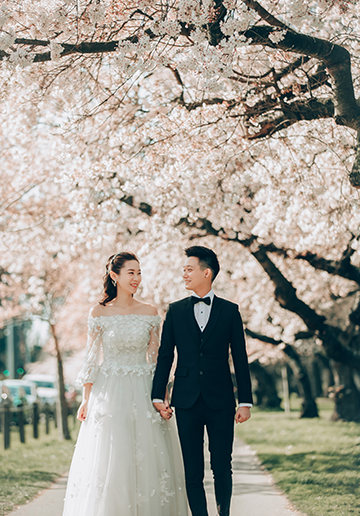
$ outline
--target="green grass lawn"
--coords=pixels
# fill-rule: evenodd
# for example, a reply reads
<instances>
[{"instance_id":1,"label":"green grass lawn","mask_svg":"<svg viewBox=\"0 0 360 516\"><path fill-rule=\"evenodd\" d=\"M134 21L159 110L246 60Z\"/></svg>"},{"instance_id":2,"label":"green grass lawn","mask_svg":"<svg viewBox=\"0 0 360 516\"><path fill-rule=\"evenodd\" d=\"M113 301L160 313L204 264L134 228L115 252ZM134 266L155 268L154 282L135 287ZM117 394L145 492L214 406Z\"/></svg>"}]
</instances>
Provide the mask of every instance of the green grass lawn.
<instances>
[{"instance_id":1,"label":"green grass lawn","mask_svg":"<svg viewBox=\"0 0 360 516\"><path fill-rule=\"evenodd\" d=\"M332 404L331 400L318 400L321 418L299 420L299 412L295 409L289 415L279 412L253 410L252 418L245 424L237 427L237 434L256 450L261 461L280 487L299 510L310 516L348 516L360 514L360 425L355 423L331 422Z\"/></svg>"},{"instance_id":2,"label":"green grass lawn","mask_svg":"<svg viewBox=\"0 0 360 516\"><path fill-rule=\"evenodd\" d=\"M26 444L20 443L17 427L12 428L11 437L11 449L3 450L3 433L0 434L0 516L7 514L18 505L23 504L34 497L38 492L47 487L57 478L68 470L74 449L75 441L61 441L57 430L51 424L51 434L45 435L45 427L41 423L39 431L41 437L37 440L32 438L32 425L26 425ZM72 435L75 440L77 433L77 429L72 429Z\"/></svg>"}]
</instances>

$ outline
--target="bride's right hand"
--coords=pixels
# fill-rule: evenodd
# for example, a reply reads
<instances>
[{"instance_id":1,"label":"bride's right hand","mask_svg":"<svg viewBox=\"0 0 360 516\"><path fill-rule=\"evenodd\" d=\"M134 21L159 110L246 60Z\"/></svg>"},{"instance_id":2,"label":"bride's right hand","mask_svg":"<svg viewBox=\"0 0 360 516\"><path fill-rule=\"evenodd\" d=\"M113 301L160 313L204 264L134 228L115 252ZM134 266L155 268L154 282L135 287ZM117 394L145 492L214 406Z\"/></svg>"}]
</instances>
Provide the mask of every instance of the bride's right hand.
<instances>
[{"instance_id":1,"label":"bride's right hand","mask_svg":"<svg viewBox=\"0 0 360 516\"><path fill-rule=\"evenodd\" d=\"M87 414L88 400L83 400L78 410L77 415L77 419L80 421L85 421Z\"/></svg>"},{"instance_id":2,"label":"bride's right hand","mask_svg":"<svg viewBox=\"0 0 360 516\"><path fill-rule=\"evenodd\" d=\"M153 404L155 408L160 414L163 419L170 419L172 416L173 411L168 403L169 402L153 402Z\"/></svg>"}]
</instances>

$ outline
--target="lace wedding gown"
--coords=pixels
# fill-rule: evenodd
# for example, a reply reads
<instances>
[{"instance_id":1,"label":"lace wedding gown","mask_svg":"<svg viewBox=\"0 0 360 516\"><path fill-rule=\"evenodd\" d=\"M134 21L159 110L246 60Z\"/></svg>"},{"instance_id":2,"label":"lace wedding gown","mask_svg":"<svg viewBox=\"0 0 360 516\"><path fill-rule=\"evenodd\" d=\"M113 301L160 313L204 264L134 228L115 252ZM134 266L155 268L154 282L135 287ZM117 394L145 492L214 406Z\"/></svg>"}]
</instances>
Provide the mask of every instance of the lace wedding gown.
<instances>
[{"instance_id":1,"label":"lace wedding gown","mask_svg":"<svg viewBox=\"0 0 360 516\"><path fill-rule=\"evenodd\" d=\"M69 474L63 516L188 516L184 480L184 475L176 427L174 419L164 420L153 407L150 396L152 379L157 353L158 344L157 333L160 322L160 316L129 314L89 318L87 351L85 362L77 380L81 383L93 382L86 421L82 422Z\"/></svg>"}]
</instances>

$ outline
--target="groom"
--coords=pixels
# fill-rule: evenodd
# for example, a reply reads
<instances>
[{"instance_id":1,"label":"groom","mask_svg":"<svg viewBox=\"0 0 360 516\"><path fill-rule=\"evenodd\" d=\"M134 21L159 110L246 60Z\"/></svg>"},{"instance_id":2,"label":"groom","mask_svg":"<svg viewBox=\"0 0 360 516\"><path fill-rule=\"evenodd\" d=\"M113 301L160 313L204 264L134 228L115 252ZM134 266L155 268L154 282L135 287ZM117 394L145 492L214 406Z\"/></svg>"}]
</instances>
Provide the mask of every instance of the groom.
<instances>
[{"instance_id":1,"label":"groom","mask_svg":"<svg viewBox=\"0 0 360 516\"><path fill-rule=\"evenodd\" d=\"M210 249L200 246L193 246L185 249L186 259L183 276L186 289L194 292L192 296L170 304L164 324L156 369L153 382L152 399L155 407L164 418L171 417L172 409L164 399L169 375L174 359L174 351L176 347L178 357L172 396L172 405L176 410L176 417L184 464L187 494L191 511L193 516L208 516L205 492L203 483L204 475L204 426L207 430L212 471L214 476L215 493L219 516L229 516L232 487L231 459L234 434L234 420L241 423L250 418L250 408L252 404L251 388L242 321L236 304L213 295L212 284L218 274L220 267L216 254ZM238 399L239 405L235 414L235 400L229 364L229 349L230 347L238 388Z\"/></svg>"}]
</instances>

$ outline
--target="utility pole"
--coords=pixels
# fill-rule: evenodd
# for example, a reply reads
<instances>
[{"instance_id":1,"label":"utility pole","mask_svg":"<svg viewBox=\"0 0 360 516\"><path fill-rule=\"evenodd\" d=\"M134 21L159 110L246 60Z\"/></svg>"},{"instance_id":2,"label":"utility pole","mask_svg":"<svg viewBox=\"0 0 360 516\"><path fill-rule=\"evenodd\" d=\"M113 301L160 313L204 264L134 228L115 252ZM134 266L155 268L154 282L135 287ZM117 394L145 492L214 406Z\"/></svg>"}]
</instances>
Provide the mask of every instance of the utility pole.
<instances>
[{"instance_id":1,"label":"utility pole","mask_svg":"<svg viewBox=\"0 0 360 516\"><path fill-rule=\"evenodd\" d=\"M290 404L289 389L288 378L287 369L287 365L283 364L281 368L282 377L283 393L284 410L286 414L290 414Z\"/></svg>"},{"instance_id":2,"label":"utility pole","mask_svg":"<svg viewBox=\"0 0 360 516\"><path fill-rule=\"evenodd\" d=\"M7 357L7 369L9 372L8 379L15 379L15 350L14 327L14 323L11 321L7 326L5 332L6 337Z\"/></svg>"}]
</instances>

